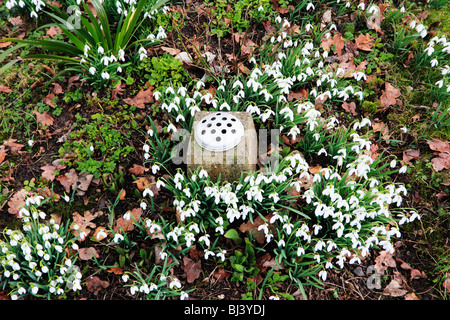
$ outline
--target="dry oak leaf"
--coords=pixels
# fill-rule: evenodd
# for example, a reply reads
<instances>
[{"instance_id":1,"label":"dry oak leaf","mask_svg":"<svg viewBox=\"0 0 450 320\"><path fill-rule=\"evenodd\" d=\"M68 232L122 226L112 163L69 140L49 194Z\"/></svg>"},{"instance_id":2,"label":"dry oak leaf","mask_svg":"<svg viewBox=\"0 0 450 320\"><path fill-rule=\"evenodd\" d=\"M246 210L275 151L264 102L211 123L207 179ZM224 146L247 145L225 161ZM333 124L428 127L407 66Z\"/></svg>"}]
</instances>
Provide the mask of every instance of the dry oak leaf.
<instances>
[{"instance_id":1,"label":"dry oak leaf","mask_svg":"<svg viewBox=\"0 0 450 320\"><path fill-rule=\"evenodd\" d=\"M396 267L396 262L394 258L393 254L392 254L385 250L382 250L379 255L375 260L375 268L378 274L383 274L385 270L389 267L393 267L392 268Z\"/></svg>"},{"instance_id":2,"label":"dry oak leaf","mask_svg":"<svg viewBox=\"0 0 450 320\"><path fill-rule=\"evenodd\" d=\"M152 103L154 102L152 89L151 87L147 89L142 89L138 92L134 98L127 98L123 100L126 104L130 105L134 105L138 108L142 109L145 108L145 103Z\"/></svg>"},{"instance_id":3,"label":"dry oak leaf","mask_svg":"<svg viewBox=\"0 0 450 320\"><path fill-rule=\"evenodd\" d=\"M52 83L54 86L54 94L58 95L59 94L63 94L64 92L64 90L63 90L61 85L58 83Z\"/></svg>"},{"instance_id":4,"label":"dry oak leaf","mask_svg":"<svg viewBox=\"0 0 450 320\"><path fill-rule=\"evenodd\" d=\"M94 175L92 174L88 174L85 172L84 172L79 175L79 176L76 183L77 187L77 195L79 196L83 196L88 189L93 179Z\"/></svg>"},{"instance_id":5,"label":"dry oak leaf","mask_svg":"<svg viewBox=\"0 0 450 320\"><path fill-rule=\"evenodd\" d=\"M266 223L259 215L254 221L252 224L251 221L249 221L240 225L239 229L242 233L247 232L249 235L252 234L254 239L260 244L266 243L265 242L265 234L263 230L258 231L258 227ZM269 229L271 233L274 233L275 231L274 227L269 223ZM270 214L265 217L267 221L271 221L270 220L273 215L274 214Z\"/></svg>"},{"instance_id":6,"label":"dry oak leaf","mask_svg":"<svg viewBox=\"0 0 450 320\"><path fill-rule=\"evenodd\" d=\"M102 288L105 289L109 287L109 282L107 281L103 281L97 276L92 276L86 279L86 287L88 290L88 291L97 295Z\"/></svg>"},{"instance_id":7,"label":"dry oak leaf","mask_svg":"<svg viewBox=\"0 0 450 320\"><path fill-rule=\"evenodd\" d=\"M0 43L0 48L5 48L12 44L12 42L10 41L3 41L1 42Z\"/></svg>"},{"instance_id":8,"label":"dry oak leaf","mask_svg":"<svg viewBox=\"0 0 450 320\"><path fill-rule=\"evenodd\" d=\"M450 153L448 152L443 152L439 153L438 157L431 159L431 162L433 167L437 172L441 171L445 169L450 169Z\"/></svg>"},{"instance_id":9,"label":"dry oak leaf","mask_svg":"<svg viewBox=\"0 0 450 320\"><path fill-rule=\"evenodd\" d=\"M55 178L62 184L65 189L66 192L69 193L72 186L72 188L74 188L78 180L78 176L75 169L73 168L68 172L63 175L60 175Z\"/></svg>"},{"instance_id":10,"label":"dry oak leaf","mask_svg":"<svg viewBox=\"0 0 450 320\"><path fill-rule=\"evenodd\" d=\"M438 151L434 154L438 156L432 159L431 158L431 162L433 167L437 172L442 170L445 169L450 169L450 146L448 142L449 141L442 141L438 139L434 139L431 141L427 142L431 150L436 151Z\"/></svg>"},{"instance_id":11,"label":"dry oak leaf","mask_svg":"<svg viewBox=\"0 0 450 320\"><path fill-rule=\"evenodd\" d=\"M117 219L113 230L117 233L118 232L122 230L125 231L129 231L134 230L135 226L134 225L135 221L139 221L141 216L143 212L141 208L136 208L129 211L130 215L128 219L123 218L123 216Z\"/></svg>"},{"instance_id":12,"label":"dry oak leaf","mask_svg":"<svg viewBox=\"0 0 450 320\"><path fill-rule=\"evenodd\" d=\"M330 36L330 37L323 39L320 45L320 47L322 47L327 51L329 52L333 44L334 46L334 52L339 56L343 55L342 54L342 48L343 50L345 44L342 36L339 32L335 33L333 37Z\"/></svg>"},{"instance_id":13,"label":"dry oak leaf","mask_svg":"<svg viewBox=\"0 0 450 320\"><path fill-rule=\"evenodd\" d=\"M23 20L19 17L11 17L13 18L9 18L8 21L14 26L18 26L23 24Z\"/></svg>"},{"instance_id":14,"label":"dry oak leaf","mask_svg":"<svg viewBox=\"0 0 450 320\"><path fill-rule=\"evenodd\" d=\"M290 101L294 99L300 100L304 100L308 98L308 93L306 89L300 89L294 92L290 92L287 97L287 100Z\"/></svg>"},{"instance_id":15,"label":"dry oak leaf","mask_svg":"<svg viewBox=\"0 0 450 320\"><path fill-rule=\"evenodd\" d=\"M196 262L185 255L183 258L183 269L186 275L188 283L192 283L197 279L199 278L202 271L201 263L201 259Z\"/></svg>"},{"instance_id":16,"label":"dry oak leaf","mask_svg":"<svg viewBox=\"0 0 450 320\"><path fill-rule=\"evenodd\" d=\"M94 247L87 247L85 248L81 248L78 250L78 254L81 260L87 261L88 260L92 259L93 255L94 256L99 259L99 255Z\"/></svg>"},{"instance_id":17,"label":"dry oak leaf","mask_svg":"<svg viewBox=\"0 0 450 320\"><path fill-rule=\"evenodd\" d=\"M62 34L62 30L57 26L53 26L51 27L46 31L46 35L52 37L50 38L54 38L57 34Z\"/></svg>"},{"instance_id":18,"label":"dry oak leaf","mask_svg":"<svg viewBox=\"0 0 450 320\"><path fill-rule=\"evenodd\" d=\"M53 181L56 176L54 174L55 170L56 172L56 167L52 165L47 165L40 168L40 169L44 171L42 174L42 177L50 181Z\"/></svg>"},{"instance_id":19,"label":"dry oak leaf","mask_svg":"<svg viewBox=\"0 0 450 320\"><path fill-rule=\"evenodd\" d=\"M80 241L84 240L86 236L90 234L91 230L91 229L96 228L96 224L92 222L98 215L98 212L97 212L93 214L89 211L86 211L83 216L76 212L73 213L73 224L71 228L74 230L74 235L76 236L80 235L79 241ZM77 227L74 226L76 225Z\"/></svg>"},{"instance_id":20,"label":"dry oak leaf","mask_svg":"<svg viewBox=\"0 0 450 320\"><path fill-rule=\"evenodd\" d=\"M49 126L53 125L54 121L54 120L45 110L42 114L35 110L31 111L36 115L37 122L42 124L44 126ZM53 93L52 95L54 96Z\"/></svg>"},{"instance_id":21,"label":"dry oak leaf","mask_svg":"<svg viewBox=\"0 0 450 320\"><path fill-rule=\"evenodd\" d=\"M181 50L176 48L173 48L162 46L161 49L166 52L170 54L171 55L175 56L181 52Z\"/></svg>"},{"instance_id":22,"label":"dry oak leaf","mask_svg":"<svg viewBox=\"0 0 450 320\"><path fill-rule=\"evenodd\" d=\"M8 207L9 205L8 212L11 214L18 215L20 209L25 206L25 199L29 193L30 192L24 189L21 189L14 194L8 202Z\"/></svg>"},{"instance_id":23,"label":"dry oak leaf","mask_svg":"<svg viewBox=\"0 0 450 320\"><path fill-rule=\"evenodd\" d=\"M7 154L6 150L5 152L4 149L0 149L0 164L3 162Z\"/></svg>"},{"instance_id":24,"label":"dry oak leaf","mask_svg":"<svg viewBox=\"0 0 450 320\"><path fill-rule=\"evenodd\" d=\"M358 49L365 51L374 51L372 50L373 44L373 39L368 32L366 35L361 34L355 39L355 43Z\"/></svg>"},{"instance_id":25,"label":"dry oak leaf","mask_svg":"<svg viewBox=\"0 0 450 320\"><path fill-rule=\"evenodd\" d=\"M392 86L390 83L386 82L385 85L385 90L382 90L382 94L380 98L381 106L382 108L386 108L392 105L396 105L397 104L397 100L396 100L401 94L400 90Z\"/></svg>"},{"instance_id":26,"label":"dry oak leaf","mask_svg":"<svg viewBox=\"0 0 450 320\"><path fill-rule=\"evenodd\" d=\"M427 142L431 150L441 152L450 152L450 146L448 141L442 141L438 139L432 139L434 140L430 141Z\"/></svg>"},{"instance_id":27,"label":"dry oak leaf","mask_svg":"<svg viewBox=\"0 0 450 320\"><path fill-rule=\"evenodd\" d=\"M350 113L351 115L356 116L359 114L356 111L356 104L353 102L348 103L344 101L342 105L342 107L345 111Z\"/></svg>"},{"instance_id":28,"label":"dry oak leaf","mask_svg":"<svg viewBox=\"0 0 450 320\"><path fill-rule=\"evenodd\" d=\"M420 158L420 150L418 150L408 149L403 152L403 156L402 160L406 163L404 164L411 164L410 160L419 160Z\"/></svg>"},{"instance_id":29,"label":"dry oak leaf","mask_svg":"<svg viewBox=\"0 0 450 320\"><path fill-rule=\"evenodd\" d=\"M403 296L408 293L408 291L404 289L402 285L398 280L394 279L386 287L383 292L384 295L386 295L394 297L399 297Z\"/></svg>"},{"instance_id":30,"label":"dry oak leaf","mask_svg":"<svg viewBox=\"0 0 450 320\"><path fill-rule=\"evenodd\" d=\"M149 169L144 167L144 166L139 165L135 164L134 163L133 167L128 170L131 174L136 175L136 176L144 174L144 172L150 171L149 170Z\"/></svg>"},{"instance_id":31,"label":"dry oak leaf","mask_svg":"<svg viewBox=\"0 0 450 320\"><path fill-rule=\"evenodd\" d=\"M8 93L12 92L12 88L11 90L8 86L0 85L0 93Z\"/></svg>"},{"instance_id":32,"label":"dry oak leaf","mask_svg":"<svg viewBox=\"0 0 450 320\"><path fill-rule=\"evenodd\" d=\"M24 145L22 144L16 143L17 139L8 139L3 142L3 146L7 148L11 151L12 154L20 154L20 151Z\"/></svg>"}]
</instances>

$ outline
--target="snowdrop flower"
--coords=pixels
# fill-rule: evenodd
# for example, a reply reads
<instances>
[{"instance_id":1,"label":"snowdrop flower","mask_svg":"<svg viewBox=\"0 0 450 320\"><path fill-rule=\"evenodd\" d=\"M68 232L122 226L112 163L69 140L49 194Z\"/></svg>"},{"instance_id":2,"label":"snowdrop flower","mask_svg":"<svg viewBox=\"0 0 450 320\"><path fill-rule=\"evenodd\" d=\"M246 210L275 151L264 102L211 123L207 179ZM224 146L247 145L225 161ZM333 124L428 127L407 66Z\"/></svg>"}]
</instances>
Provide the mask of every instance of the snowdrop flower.
<instances>
[{"instance_id":1,"label":"snowdrop flower","mask_svg":"<svg viewBox=\"0 0 450 320\"><path fill-rule=\"evenodd\" d=\"M103 55L104 53L104 48L101 46L99 46L97 50L98 53Z\"/></svg>"},{"instance_id":2,"label":"snowdrop flower","mask_svg":"<svg viewBox=\"0 0 450 320\"><path fill-rule=\"evenodd\" d=\"M144 198L148 195L151 197L155 196L154 195L154 194L151 189L147 188L145 188L143 192L143 196Z\"/></svg>"},{"instance_id":3,"label":"snowdrop flower","mask_svg":"<svg viewBox=\"0 0 450 320\"><path fill-rule=\"evenodd\" d=\"M147 58L147 51L144 47L140 47L140 49L138 50L140 61L141 61L145 58Z\"/></svg>"},{"instance_id":4,"label":"snowdrop flower","mask_svg":"<svg viewBox=\"0 0 450 320\"><path fill-rule=\"evenodd\" d=\"M152 173L155 174L160 170L160 167L158 165L154 164L152 167Z\"/></svg>"},{"instance_id":5,"label":"snowdrop flower","mask_svg":"<svg viewBox=\"0 0 450 320\"><path fill-rule=\"evenodd\" d=\"M33 10L30 14L30 17L33 18L38 18L38 17L37 13Z\"/></svg>"},{"instance_id":6,"label":"snowdrop flower","mask_svg":"<svg viewBox=\"0 0 450 320\"><path fill-rule=\"evenodd\" d=\"M113 242L118 243L119 243L119 242L124 240L124 238L122 234L116 233L114 237Z\"/></svg>"},{"instance_id":7,"label":"snowdrop flower","mask_svg":"<svg viewBox=\"0 0 450 320\"><path fill-rule=\"evenodd\" d=\"M393 168L395 168L397 162L395 161L397 160L392 160L390 163L390 167Z\"/></svg>"},{"instance_id":8,"label":"snowdrop flower","mask_svg":"<svg viewBox=\"0 0 450 320\"><path fill-rule=\"evenodd\" d=\"M97 72L96 71L95 67L90 67L89 69L89 73L92 75L93 75Z\"/></svg>"},{"instance_id":9,"label":"snowdrop flower","mask_svg":"<svg viewBox=\"0 0 450 320\"><path fill-rule=\"evenodd\" d=\"M181 284L179 280L176 278L175 278L170 282L169 286L171 290L172 289L175 287L179 289L181 288Z\"/></svg>"},{"instance_id":10,"label":"snowdrop flower","mask_svg":"<svg viewBox=\"0 0 450 320\"><path fill-rule=\"evenodd\" d=\"M205 253L204 256L205 260L208 260L208 257L211 256L215 256L215 253L214 252L207 249L205 249L204 252Z\"/></svg>"},{"instance_id":11,"label":"snowdrop flower","mask_svg":"<svg viewBox=\"0 0 450 320\"><path fill-rule=\"evenodd\" d=\"M154 91L156 92L153 92L153 96L156 101L158 101L161 95L162 94L158 91Z\"/></svg>"},{"instance_id":12,"label":"snowdrop flower","mask_svg":"<svg viewBox=\"0 0 450 320\"><path fill-rule=\"evenodd\" d=\"M310 9L315 10L315 7L313 3L312 2L308 3L308 4L306 8L307 11L312 10Z\"/></svg>"},{"instance_id":13,"label":"snowdrop flower","mask_svg":"<svg viewBox=\"0 0 450 320\"><path fill-rule=\"evenodd\" d=\"M109 73L105 72L102 72L101 77L106 80L108 80L110 77Z\"/></svg>"},{"instance_id":14,"label":"snowdrop flower","mask_svg":"<svg viewBox=\"0 0 450 320\"><path fill-rule=\"evenodd\" d=\"M309 23L305 26L306 31L309 32L313 27L313 25Z\"/></svg>"},{"instance_id":15,"label":"snowdrop flower","mask_svg":"<svg viewBox=\"0 0 450 320\"><path fill-rule=\"evenodd\" d=\"M359 3L357 7L362 10L365 10L365 4L366 3L362 2L360 3Z\"/></svg>"},{"instance_id":16,"label":"snowdrop flower","mask_svg":"<svg viewBox=\"0 0 450 320\"><path fill-rule=\"evenodd\" d=\"M430 62L431 66L434 67L438 65L438 60L436 59L432 59Z\"/></svg>"},{"instance_id":17,"label":"snowdrop flower","mask_svg":"<svg viewBox=\"0 0 450 320\"><path fill-rule=\"evenodd\" d=\"M202 89L200 88L203 87L205 86L205 83L203 81L199 80L196 84L197 91L198 90ZM194 97L195 99L195 96Z\"/></svg>"},{"instance_id":18,"label":"snowdrop flower","mask_svg":"<svg viewBox=\"0 0 450 320\"><path fill-rule=\"evenodd\" d=\"M400 174L403 174L407 172L407 166L405 165L401 167L399 171Z\"/></svg>"},{"instance_id":19,"label":"snowdrop flower","mask_svg":"<svg viewBox=\"0 0 450 320\"><path fill-rule=\"evenodd\" d=\"M177 128L171 123L170 123L167 128L168 133L169 132L171 131L175 133L176 131L177 133Z\"/></svg>"}]
</instances>

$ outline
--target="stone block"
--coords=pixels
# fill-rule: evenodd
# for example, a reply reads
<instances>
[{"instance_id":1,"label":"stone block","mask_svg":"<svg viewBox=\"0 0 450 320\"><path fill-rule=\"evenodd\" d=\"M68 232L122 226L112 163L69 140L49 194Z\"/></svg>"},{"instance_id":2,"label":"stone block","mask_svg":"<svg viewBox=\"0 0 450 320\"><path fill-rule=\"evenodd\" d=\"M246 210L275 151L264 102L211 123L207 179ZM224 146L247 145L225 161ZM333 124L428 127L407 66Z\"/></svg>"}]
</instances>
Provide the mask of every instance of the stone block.
<instances>
[{"instance_id":1,"label":"stone block","mask_svg":"<svg viewBox=\"0 0 450 320\"><path fill-rule=\"evenodd\" d=\"M202 111L195 114L193 126L188 145L187 152L186 161L188 173L195 170L199 167L203 167L206 170L213 181L216 181L220 174L221 180L231 182L239 180L242 172L250 172L256 170L258 154L258 146L256 130L254 124L251 114L247 112L223 112L221 113L233 115L240 120L244 127L244 134L239 143L234 147L228 150L222 151L211 151L207 150L198 144L195 138L195 130L201 119L218 111Z\"/></svg>"}]
</instances>

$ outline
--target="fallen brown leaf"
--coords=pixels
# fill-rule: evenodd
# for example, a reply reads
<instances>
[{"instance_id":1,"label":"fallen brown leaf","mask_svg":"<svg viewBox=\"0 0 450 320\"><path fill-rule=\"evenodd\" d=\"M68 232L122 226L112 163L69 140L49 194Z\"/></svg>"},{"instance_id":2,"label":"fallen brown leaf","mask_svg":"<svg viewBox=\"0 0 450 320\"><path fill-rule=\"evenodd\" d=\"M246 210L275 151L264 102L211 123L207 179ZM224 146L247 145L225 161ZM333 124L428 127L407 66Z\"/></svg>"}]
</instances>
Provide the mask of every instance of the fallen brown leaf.
<instances>
[{"instance_id":1,"label":"fallen brown leaf","mask_svg":"<svg viewBox=\"0 0 450 320\"><path fill-rule=\"evenodd\" d=\"M21 152L20 150L22 149L24 145L22 144L16 143L17 139L13 139L11 138L7 140L6 139L3 143L3 146L9 149L9 151L13 154L20 154Z\"/></svg>"},{"instance_id":2,"label":"fallen brown leaf","mask_svg":"<svg viewBox=\"0 0 450 320\"><path fill-rule=\"evenodd\" d=\"M170 54L171 55L175 56L181 52L181 50L176 48L173 48L162 46L161 49L166 52Z\"/></svg>"},{"instance_id":3,"label":"fallen brown leaf","mask_svg":"<svg viewBox=\"0 0 450 320\"><path fill-rule=\"evenodd\" d=\"M62 34L62 30L58 27L57 26L53 26L51 27L46 31L46 35L52 37L50 38L54 38L56 35L61 34Z\"/></svg>"},{"instance_id":4,"label":"fallen brown leaf","mask_svg":"<svg viewBox=\"0 0 450 320\"><path fill-rule=\"evenodd\" d=\"M351 115L356 116L359 114L356 111L356 104L353 102L348 103L344 101L342 105L342 107L345 111L350 113Z\"/></svg>"},{"instance_id":5,"label":"fallen brown leaf","mask_svg":"<svg viewBox=\"0 0 450 320\"><path fill-rule=\"evenodd\" d=\"M392 105L396 105L397 104L397 100L396 100L401 94L400 90L392 86L390 83L386 82L385 85L385 90L382 90L382 94L380 98L381 106L384 109Z\"/></svg>"},{"instance_id":6,"label":"fallen brown leaf","mask_svg":"<svg viewBox=\"0 0 450 320\"><path fill-rule=\"evenodd\" d=\"M385 250L384 250L380 252L378 257L376 258L375 259L375 266L374 266L378 274L384 274L384 272L388 267L392 267L392 268L396 267L396 262L394 258L393 254L392 254Z\"/></svg>"},{"instance_id":7,"label":"fallen brown leaf","mask_svg":"<svg viewBox=\"0 0 450 320\"><path fill-rule=\"evenodd\" d=\"M334 44L334 49L333 51L339 56L343 55L342 54L342 48L343 50L345 44L341 34L338 31L332 38L330 35L330 37L326 39L324 38L320 44L320 47L323 47L328 53Z\"/></svg>"},{"instance_id":8,"label":"fallen brown leaf","mask_svg":"<svg viewBox=\"0 0 450 320\"><path fill-rule=\"evenodd\" d=\"M186 275L188 283L192 283L197 279L199 278L202 271L201 262L201 260L195 261L184 255L183 260L183 269Z\"/></svg>"},{"instance_id":9,"label":"fallen brown leaf","mask_svg":"<svg viewBox=\"0 0 450 320\"><path fill-rule=\"evenodd\" d=\"M76 236L80 235L79 242L80 241L84 241L85 237L89 235L92 230L90 229L96 228L96 224L92 222L98 215L98 213L97 212L93 214L89 211L86 211L83 216L77 212L73 212L73 220L74 224L78 226L78 229L74 230L74 235ZM81 232L85 232L85 235L81 235L80 236ZM73 225L71 229L75 229Z\"/></svg>"},{"instance_id":10,"label":"fallen brown leaf","mask_svg":"<svg viewBox=\"0 0 450 320\"><path fill-rule=\"evenodd\" d=\"M100 291L101 289L105 289L109 287L109 283L110 282L101 280L98 276L92 276L86 279L86 288L87 288L89 292L94 293L94 295L97 295Z\"/></svg>"},{"instance_id":11,"label":"fallen brown leaf","mask_svg":"<svg viewBox=\"0 0 450 320\"><path fill-rule=\"evenodd\" d=\"M78 180L78 176L75 169L73 168L63 175L60 175L55 178L62 184L65 189L66 192L69 193L71 188L74 189Z\"/></svg>"},{"instance_id":12,"label":"fallen brown leaf","mask_svg":"<svg viewBox=\"0 0 450 320\"><path fill-rule=\"evenodd\" d=\"M137 164L134 164L133 167L128 170L131 174L136 175L136 176L141 175L148 171L149 171L149 169Z\"/></svg>"},{"instance_id":13,"label":"fallen brown leaf","mask_svg":"<svg viewBox=\"0 0 450 320\"><path fill-rule=\"evenodd\" d=\"M450 146L448 141L442 141L438 139L433 139L432 141L428 141L427 143L429 146L431 150L441 152L450 152Z\"/></svg>"},{"instance_id":14,"label":"fallen brown leaf","mask_svg":"<svg viewBox=\"0 0 450 320\"><path fill-rule=\"evenodd\" d=\"M54 121L54 120L45 110L42 114L35 110L31 111L36 115L37 122L42 124L44 126L49 126L53 125Z\"/></svg>"},{"instance_id":15,"label":"fallen brown leaf","mask_svg":"<svg viewBox=\"0 0 450 320\"><path fill-rule=\"evenodd\" d=\"M128 220L123 218L123 216L117 219L115 225L113 229L116 233L122 230L125 231L129 231L134 230L135 226L134 225L135 221L139 221L141 216L143 212L141 208L135 208L130 211L130 217Z\"/></svg>"},{"instance_id":16,"label":"fallen brown leaf","mask_svg":"<svg viewBox=\"0 0 450 320\"><path fill-rule=\"evenodd\" d=\"M97 258L99 258L99 255L94 247L90 247L88 248L79 248L78 253L80 259L86 261L91 259L95 256Z\"/></svg>"},{"instance_id":17,"label":"fallen brown leaf","mask_svg":"<svg viewBox=\"0 0 450 320\"><path fill-rule=\"evenodd\" d=\"M420 150L418 150L408 149L403 152L403 156L402 160L407 164L411 164L410 160L420 160Z\"/></svg>"},{"instance_id":18,"label":"fallen brown leaf","mask_svg":"<svg viewBox=\"0 0 450 320\"><path fill-rule=\"evenodd\" d=\"M414 279L422 278L426 279L427 277L425 273L426 272L421 271L417 269L413 269L411 270L410 281Z\"/></svg>"},{"instance_id":19,"label":"fallen brown leaf","mask_svg":"<svg viewBox=\"0 0 450 320\"><path fill-rule=\"evenodd\" d=\"M134 105L138 108L142 109L145 108L145 103L152 103L154 102L152 88L147 88L149 89L142 89L138 92L134 98L127 98L123 100L126 104L130 105Z\"/></svg>"},{"instance_id":20,"label":"fallen brown leaf","mask_svg":"<svg viewBox=\"0 0 450 320\"><path fill-rule=\"evenodd\" d=\"M441 171L445 169L450 169L450 153L448 152L442 152L437 155L439 156L432 159L431 158L431 162L433 167L437 172Z\"/></svg>"},{"instance_id":21,"label":"fallen brown leaf","mask_svg":"<svg viewBox=\"0 0 450 320\"><path fill-rule=\"evenodd\" d=\"M384 295L386 295L394 297L399 297L403 296L408 293L408 291L404 289L402 285L399 281L394 279L386 287L383 292Z\"/></svg>"},{"instance_id":22,"label":"fallen brown leaf","mask_svg":"<svg viewBox=\"0 0 450 320\"><path fill-rule=\"evenodd\" d=\"M355 43L358 49L365 51L374 51L372 50L373 44L373 39L368 32L366 35L361 34L355 39Z\"/></svg>"},{"instance_id":23,"label":"fallen brown leaf","mask_svg":"<svg viewBox=\"0 0 450 320\"><path fill-rule=\"evenodd\" d=\"M13 18L9 18L8 21L14 26L19 26L23 24L23 20L19 17L11 17Z\"/></svg>"},{"instance_id":24,"label":"fallen brown leaf","mask_svg":"<svg viewBox=\"0 0 450 320\"><path fill-rule=\"evenodd\" d=\"M20 189L22 190L17 191L10 199L8 202L8 207L9 205L8 212L11 214L18 215L20 209L25 206L25 199L29 193L30 192L24 189Z\"/></svg>"},{"instance_id":25,"label":"fallen brown leaf","mask_svg":"<svg viewBox=\"0 0 450 320\"><path fill-rule=\"evenodd\" d=\"M12 88L11 90L8 86L0 85L0 93L8 93L12 92Z\"/></svg>"},{"instance_id":26,"label":"fallen brown leaf","mask_svg":"<svg viewBox=\"0 0 450 320\"><path fill-rule=\"evenodd\" d=\"M44 171L42 174L42 177L50 181L53 181L56 176L54 174L55 170L56 172L56 167L52 165L47 165L40 168L40 169Z\"/></svg>"}]
</instances>

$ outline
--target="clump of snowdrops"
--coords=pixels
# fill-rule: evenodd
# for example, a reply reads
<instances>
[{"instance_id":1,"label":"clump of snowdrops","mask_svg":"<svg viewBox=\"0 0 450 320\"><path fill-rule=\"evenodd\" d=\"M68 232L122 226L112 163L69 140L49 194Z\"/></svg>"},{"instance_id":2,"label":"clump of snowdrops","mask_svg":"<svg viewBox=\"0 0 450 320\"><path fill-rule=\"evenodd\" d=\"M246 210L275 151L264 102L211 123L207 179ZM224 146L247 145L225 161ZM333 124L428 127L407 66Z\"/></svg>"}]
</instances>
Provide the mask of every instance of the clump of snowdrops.
<instances>
[{"instance_id":1,"label":"clump of snowdrops","mask_svg":"<svg viewBox=\"0 0 450 320\"><path fill-rule=\"evenodd\" d=\"M12 299L18 299L30 295L41 298L52 299L50 298L64 297L68 292L81 290L81 275L79 268L75 265L77 245L73 236L68 228L68 224L57 224L54 218L47 219L47 214L40 209L46 201L42 196L37 195L26 198L24 207L20 209L19 214L23 223L22 230L4 229L3 238L0 238L0 286L3 290L8 288Z\"/></svg>"},{"instance_id":2,"label":"clump of snowdrops","mask_svg":"<svg viewBox=\"0 0 450 320\"><path fill-rule=\"evenodd\" d=\"M354 70L349 75L340 67L327 62L328 52L314 45L314 39L308 31L301 32L301 37L292 33L289 22L281 19L275 19L280 32L269 39L257 62L255 58L250 59L254 66L247 75L239 75L230 80L219 79L215 94L200 89L206 85L199 80L193 99L187 103L186 89L169 88L165 93L155 93L172 121L170 129L176 133L177 127L187 129L197 109L250 112L255 120L288 136L295 145L291 153L280 155L279 165L270 170L242 174L240 180L232 183L211 181L206 171L200 168L192 174L179 171L162 183L174 196L173 205L177 213L177 220L170 222L160 219L146 219L146 233L160 236L165 245L161 253L182 252L195 245L198 250L203 250L203 258L225 262L229 254L223 247L223 238L236 238L238 226L249 223L253 224L252 232L241 236L247 237L257 246L271 251L278 265L289 269L290 276L297 281L316 283L326 279L328 270L343 268L345 263L360 263L374 247L393 252L393 239L401 236L399 226L421 218L416 211L404 207L403 197L408 194L404 185L389 182L389 176L396 173L405 174L408 168L394 158L372 158L370 151L371 143L368 138L371 124L370 119L362 119L345 127L334 117L324 118L314 104L318 101L324 105L340 104L344 101L361 102L364 97L358 82L366 78L363 72ZM320 159L328 165L312 171L306 159ZM289 93L307 89L308 95L303 100L289 99ZM256 243L257 234L263 235L263 243Z\"/></svg>"}]
</instances>

